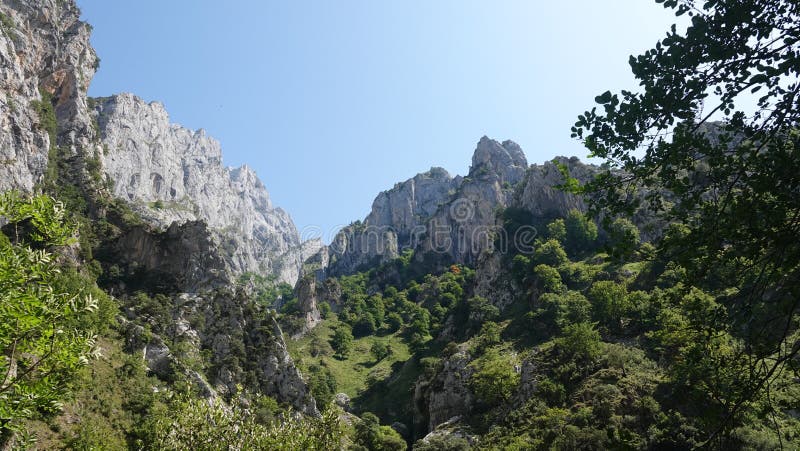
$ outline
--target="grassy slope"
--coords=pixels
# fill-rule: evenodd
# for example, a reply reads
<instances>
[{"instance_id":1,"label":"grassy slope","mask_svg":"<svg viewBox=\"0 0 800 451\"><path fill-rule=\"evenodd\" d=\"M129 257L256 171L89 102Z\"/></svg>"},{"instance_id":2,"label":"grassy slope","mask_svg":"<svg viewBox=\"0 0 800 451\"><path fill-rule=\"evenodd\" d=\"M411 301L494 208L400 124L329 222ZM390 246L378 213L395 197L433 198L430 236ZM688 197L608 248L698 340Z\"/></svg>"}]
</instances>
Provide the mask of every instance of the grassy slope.
<instances>
[{"instance_id":1,"label":"grassy slope","mask_svg":"<svg viewBox=\"0 0 800 451\"><path fill-rule=\"evenodd\" d=\"M316 328L305 336L297 340L287 339L287 346L292 357L299 368L305 373L308 367L315 364L328 368L336 379L338 387L337 391L342 392L353 398L357 397L367 389L367 380L371 372L375 374L391 374L392 366L399 362L406 362L412 354L398 333L381 336L371 336L355 339L350 353L346 359L341 360L333 356L333 352L329 349L315 357L311 354L312 343L316 340L328 343L333 334L333 330L340 324L334 313L329 318L320 323ZM377 363L370 352L370 348L375 341L385 342L392 348L392 354Z\"/></svg>"}]
</instances>

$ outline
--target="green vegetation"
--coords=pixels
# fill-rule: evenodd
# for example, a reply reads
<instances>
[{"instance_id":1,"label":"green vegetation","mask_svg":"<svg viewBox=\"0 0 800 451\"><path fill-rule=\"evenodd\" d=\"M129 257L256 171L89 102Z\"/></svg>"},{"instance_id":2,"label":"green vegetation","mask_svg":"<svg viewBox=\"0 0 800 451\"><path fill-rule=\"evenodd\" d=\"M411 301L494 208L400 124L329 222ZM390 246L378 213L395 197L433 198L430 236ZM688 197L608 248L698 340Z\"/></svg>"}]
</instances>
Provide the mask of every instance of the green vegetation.
<instances>
[{"instance_id":1,"label":"green vegetation","mask_svg":"<svg viewBox=\"0 0 800 451\"><path fill-rule=\"evenodd\" d=\"M240 403L235 401L229 409L220 404L213 404L191 397L185 397L173 401L169 409L162 409L154 413L148 420L151 425L149 433L144 442L144 449L161 450L206 450L253 449L294 451L303 450L324 451L341 448L343 444L344 432L337 410L333 409L327 412L319 419L284 416L267 423L261 423L252 415L240 407Z\"/></svg>"},{"instance_id":2,"label":"green vegetation","mask_svg":"<svg viewBox=\"0 0 800 451\"><path fill-rule=\"evenodd\" d=\"M15 26L14 22L12 18L0 12L0 29L7 33L14 30Z\"/></svg>"},{"instance_id":3,"label":"green vegetation","mask_svg":"<svg viewBox=\"0 0 800 451\"><path fill-rule=\"evenodd\" d=\"M373 336L352 339L348 354L344 357L335 352L331 342L336 332L343 329L347 331L347 325L341 323L334 314L305 336L298 340L288 340L289 351L296 363L307 377L313 381L320 372L333 377L333 381L328 387L332 393L326 394L325 388L316 383L311 383L312 392L316 398L325 400L337 392L343 392L355 399L370 388L368 381L371 373L373 378L391 373L395 364L405 362L411 355L401 333L395 333L382 336ZM391 349L391 353L378 361L372 351L376 344L381 348ZM325 408L328 402L319 402L320 408Z\"/></svg>"},{"instance_id":4,"label":"green vegetation","mask_svg":"<svg viewBox=\"0 0 800 451\"><path fill-rule=\"evenodd\" d=\"M62 273L58 260L58 252L74 242L75 225L68 221L63 206L46 195L25 199L14 193L8 193L0 197L0 215L9 221L0 234L0 283L2 287L0 307L0 348L4 357L0 364L0 444L14 439L14 433L25 431L21 420L59 413L78 372L96 352L96 329L106 327L100 321L109 321L110 300L72 269ZM17 439L25 439L22 433Z\"/></svg>"},{"instance_id":5,"label":"green vegetation","mask_svg":"<svg viewBox=\"0 0 800 451\"><path fill-rule=\"evenodd\" d=\"M402 451L406 449L406 442L398 433L388 426L381 426L378 418L373 414L368 412L362 415L361 422L356 425L355 438L356 445L350 449L361 451Z\"/></svg>"}]
</instances>

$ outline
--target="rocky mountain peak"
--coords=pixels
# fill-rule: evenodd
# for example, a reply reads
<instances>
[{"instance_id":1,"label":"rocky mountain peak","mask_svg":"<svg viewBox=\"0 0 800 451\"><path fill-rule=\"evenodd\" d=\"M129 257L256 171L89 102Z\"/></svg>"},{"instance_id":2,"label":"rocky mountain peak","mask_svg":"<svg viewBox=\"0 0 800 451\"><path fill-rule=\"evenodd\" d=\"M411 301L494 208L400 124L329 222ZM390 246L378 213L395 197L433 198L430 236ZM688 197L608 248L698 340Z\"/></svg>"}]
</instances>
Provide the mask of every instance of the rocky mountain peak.
<instances>
[{"instance_id":1,"label":"rocky mountain peak","mask_svg":"<svg viewBox=\"0 0 800 451\"><path fill-rule=\"evenodd\" d=\"M487 172L495 173L499 176L501 183L515 184L522 179L528 167L528 162L520 146L511 140L507 140L501 143L486 136L483 136L478 143L472 158L472 165L470 169L470 176L477 176Z\"/></svg>"}]
</instances>

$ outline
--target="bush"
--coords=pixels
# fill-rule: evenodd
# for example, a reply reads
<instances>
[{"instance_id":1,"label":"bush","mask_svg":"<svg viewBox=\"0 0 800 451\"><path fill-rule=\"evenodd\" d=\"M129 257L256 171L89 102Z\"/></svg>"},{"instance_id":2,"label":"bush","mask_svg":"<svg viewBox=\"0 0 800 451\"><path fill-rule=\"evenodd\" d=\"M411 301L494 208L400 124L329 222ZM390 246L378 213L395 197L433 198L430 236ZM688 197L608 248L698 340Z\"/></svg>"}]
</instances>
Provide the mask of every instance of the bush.
<instances>
[{"instance_id":1,"label":"bush","mask_svg":"<svg viewBox=\"0 0 800 451\"><path fill-rule=\"evenodd\" d=\"M623 319L632 309L625 285L617 283L613 281L599 281L592 284L588 291L588 297L592 305L595 318L607 327L611 332L620 332L623 327Z\"/></svg>"},{"instance_id":2,"label":"bush","mask_svg":"<svg viewBox=\"0 0 800 451\"><path fill-rule=\"evenodd\" d=\"M475 348L478 353L482 353L484 350L501 342L501 331L499 325L492 321L487 321L482 326L478 335L475 340Z\"/></svg>"},{"instance_id":3,"label":"bush","mask_svg":"<svg viewBox=\"0 0 800 451\"><path fill-rule=\"evenodd\" d=\"M74 242L74 225L67 220L63 205L46 195L24 199L13 192L0 197L0 216L8 221L0 234L0 286L2 290L2 302L0 306L0 353L5 357L0 360L0 374L4 374L0 399L0 442L7 436L10 430L22 427L21 421L32 417L34 412L47 413L58 412L79 370L93 354L95 339L91 328L97 322L98 300L91 296L92 284L79 278L63 279L54 251Z\"/></svg>"},{"instance_id":4,"label":"bush","mask_svg":"<svg viewBox=\"0 0 800 451\"><path fill-rule=\"evenodd\" d=\"M401 316L395 312L391 312L386 317L386 323L390 332L396 332L401 328L403 324L403 320Z\"/></svg>"},{"instance_id":5,"label":"bush","mask_svg":"<svg viewBox=\"0 0 800 451\"><path fill-rule=\"evenodd\" d=\"M620 259L627 259L636 251L640 243L640 234L638 228L629 220L625 218L618 218L610 225L609 232L611 254Z\"/></svg>"},{"instance_id":6,"label":"bush","mask_svg":"<svg viewBox=\"0 0 800 451\"><path fill-rule=\"evenodd\" d=\"M476 296L468 300L469 320L472 326L476 326L481 324L486 321L491 321L497 319L500 313L499 309L484 298L479 296Z\"/></svg>"},{"instance_id":7,"label":"bush","mask_svg":"<svg viewBox=\"0 0 800 451\"><path fill-rule=\"evenodd\" d=\"M557 267L569 262L566 252L558 241L551 239L537 245L534 252L533 261L539 264L544 264Z\"/></svg>"},{"instance_id":8,"label":"bush","mask_svg":"<svg viewBox=\"0 0 800 451\"><path fill-rule=\"evenodd\" d=\"M596 224L579 211L574 209L570 211L565 219L566 237L566 246L571 255L576 255L594 250L596 245L596 241L598 236L598 230Z\"/></svg>"},{"instance_id":9,"label":"bush","mask_svg":"<svg viewBox=\"0 0 800 451\"><path fill-rule=\"evenodd\" d=\"M554 268L545 264L539 264L533 269L539 286L545 291L552 292L559 292L563 291L564 287L561 277L558 271Z\"/></svg>"},{"instance_id":10,"label":"bush","mask_svg":"<svg viewBox=\"0 0 800 451\"><path fill-rule=\"evenodd\" d=\"M547 225L547 235L548 239L556 240L560 243L564 243L566 239L567 235L566 225L564 219L559 218L555 220Z\"/></svg>"},{"instance_id":11,"label":"bush","mask_svg":"<svg viewBox=\"0 0 800 451\"><path fill-rule=\"evenodd\" d=\"M362 421L356 424L355 431L355 441L357 445L355 449L361 450L378 451L402 451L406 450L406 443L398 433L388 426L381 426L377 416L369 412L362 414Z\"/></svg>"},{"instance_id":12,"label":"bush","mask_svg":"<svg viewBox=\"0 0 800 451\"><path fill-rule=\"evenodd\" d=\"M355 337L362 337L372 335L377 331L377 327L376 322L373 316L369 313L365 313L353 324L352 333Z\"/></svg>"},{"instance_id":13,"label":"bush","mask_svg":"<svg viewBox=\"0 0 800 451\"><path fill-rule=\"evenodd\" d=\"M375 358L376 362L381 360L388 356L392 353L391 347L387 344L377 340L372 343L371 349L370 347L370 352L374 358Z\"/></svg>"},{"instance_id":14,"label":"bush","mask_svg":"<svg viewBox=\"0 0 800 451\"><path fill-rule=\"evenodd\" d=\"M497 406L509 400L519 382L519 374L515 371L514 362L511 356L493 349L486 352L482 357L471 364L475 371L472 375L469 382L472 390L481 401L491 407Z\"/></svg>"},{"instance_id":15,"label":"bush","mask_svg":"<svg viewBox=\"0 0 800 451\"><path fill-rule=\"evenodd\" d=\"M219 403L210 404L202 399L181 398L174 401L170 407L154 413L148 420L144 440L145 449L158 450L226 450L230 449L311 450L332 450L341 449L343 430L338 417L340 413L335 409L330 409L317 419L307 417L285 416L278 421L266 425L255 422L255 417L240 407L241 403L235 399L229 407Z\"/></svg>"},{"instance_id":16,"label":"bush","mask_svg":"<svg viewBox=\"0 0 800 451\"><path fill-rule=\"evenodd\" d=\"M586 363L596 360L600 355L602 350L601 345L600 334L591 323L585 322L572 324L565 327L563 336L556 340L557 348L570 360Z\"/></svg>"}]
</instances>

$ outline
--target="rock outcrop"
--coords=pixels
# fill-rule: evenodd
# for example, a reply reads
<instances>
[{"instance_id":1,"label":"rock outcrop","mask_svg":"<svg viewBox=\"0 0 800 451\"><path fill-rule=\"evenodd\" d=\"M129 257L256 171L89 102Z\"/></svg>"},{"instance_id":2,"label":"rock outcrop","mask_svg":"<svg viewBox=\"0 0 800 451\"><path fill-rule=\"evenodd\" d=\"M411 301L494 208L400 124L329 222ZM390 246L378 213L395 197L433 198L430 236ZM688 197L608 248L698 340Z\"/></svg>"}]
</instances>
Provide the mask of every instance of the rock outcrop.
<instances>
[{"instance_id":1,"label":"rock outcrop","mask_svg":"<svg viewBox=\"0 0 800 451\"><path fill-rule=\"evenodd\" d=\"M363 222L354 223L339 232L329 247L329 257L330 263L327 269L328 274L333 275L352 273L360 268L382 263L397 257L402 250L417 247L426 230L426 225L431 216L447 202L461 183L461 177L452 178L447 171L441 168L432 168L428 171L398 184L390 190L381 192L374 201L370 213Z\"/></svg>"},{"instance_id":2,"label":"rock outcrop","mask_svg":"<svg viewBox=\"0 0 800 451\"><path fill-rule=\"evenodd\" d=\"M99 61L89 43L91 27L80 20L78 8L72 1L50 0L18 0L0 3L0 190L15 189L30 193L41 180L48 166L48 156L52 148L61 147L60 151L69 156L90 154L94 135L87 109L86 93Z\"/></svg>"},{"instance_id":3,"label":"rock outcrop","mask_svg":"<svg viewBox=\"0 0 800 451\"><path fill-rule=\"evenodd\" d=\"M414 416L418 419L427 419L427 424L417 424L415 428L433 431L446 422L463 418L470 414L475 405L476 399L468 384L473 371L470 365L470 355L463 349L450 356L442 359L441 366L432 379L428 380L421 378L415 385L414 403L416 411Z\"/></svg>"},{"instance_id":4,"label":"rock outcrop","mask_svg":"<svg viewBox=\"0 0 800 451\"><path fill-rule=\"evenodd\" d=\"M513 197L514 187L524 179L529 165L520 146L511 141L499 142L484 136L477 144L468 177L451 177L444 169L435 168L396 185L393 189L380 193L373 203L371 212L363 222L357 222L343 229L334 239L329 248L329 265L325 275L333 276L351 273L363 268L383 263L397 257L404 249L412 249L424 254L439 255L443 260L473 264L482 251L491 245L496 229L496 210L507 206Z\"/></svg>"},{"instance_id":5,"label":"rock outcrop","mask_svg":"<svg viewBox=\"0 0 800 451\"><path fill-rule=\"evenodd\" d=\"M557 186L565 180L554 162L529 166L521 147L512 141L499 142L484 136L479 141L474 152L469 173L466 177L452 177L439 167L396 185L393 189L379 194L373 203L372 210L363 222L359 221L343 229L334 239L328 250L330 264L322 272L326 277L348 274L389 261L407 248L417 251L417 259L435 258L441 261L498 267L500 255L509 249L494 249L497 239L504 231L497 215L498 211L511 207L527 211L536 219L563 216L571 209L586 210L583 198L562 191ZM557 162L566 166L572 176L584 183L600 170L595 166L581 163L578 159L559 157ZM536 230L524 230L525 236L503 237L502 243L506 246L529 244L536 234ZM481 280L485 289L490 290L498 280L491 274ZM479 261L486 250L496 255Z\"/></svg>"},{"instance_id":6,"label":"rock outcrop","mask_svg":"<svg viewBox=\"0 0 800 451\"><path fill-rule=\"evenodd\" d=\"M96 100L95 109L103 144L102 165L105 176L113 182L113 195L131 203L136 211L151 225L163 229L174 223L203 220L222 243L226 241L226 257L233 272L239 274L246 272L276 276L279 280L294 284L300 273L302 262L316 251L320 242L301 243L299 235L289 215L281 209L273 206L264 185L250 167L228 168L223 165L220 144L201 130L193 131L171 123L164 106L156 102L148 103L131 94L121 94Z\"/></svg>"}]
</instances>

